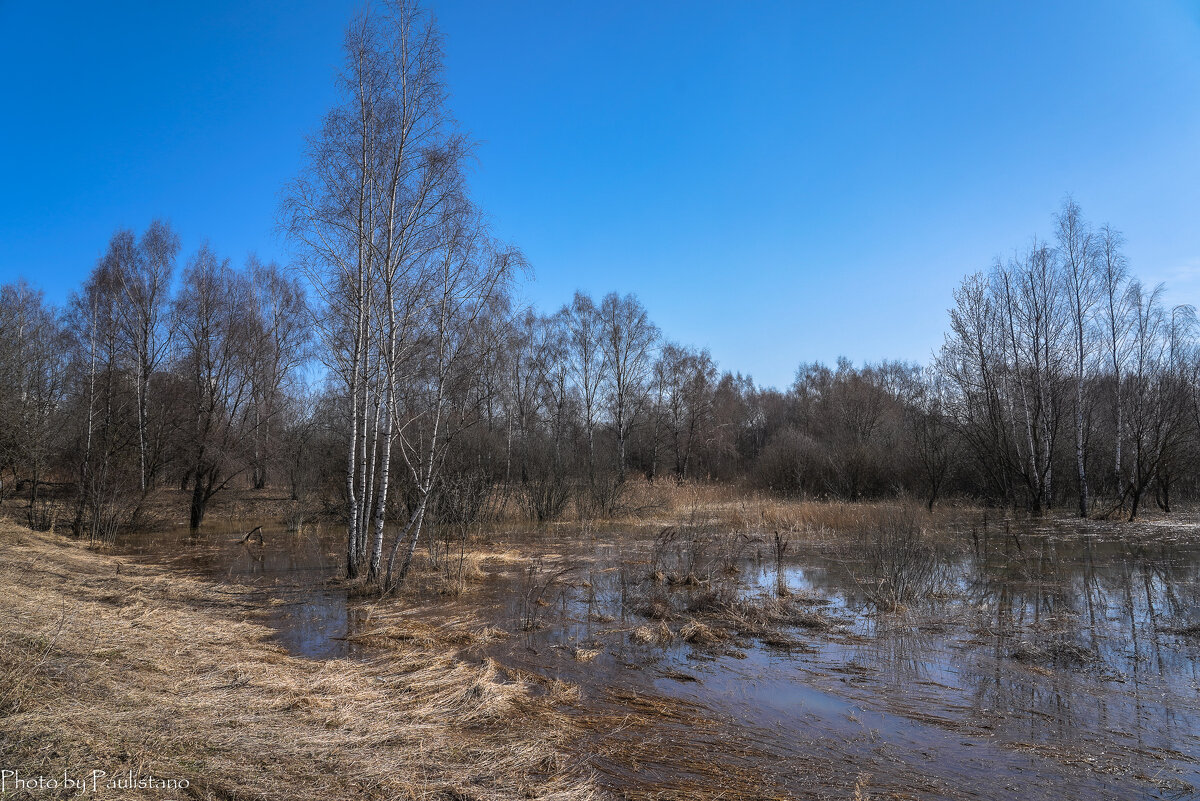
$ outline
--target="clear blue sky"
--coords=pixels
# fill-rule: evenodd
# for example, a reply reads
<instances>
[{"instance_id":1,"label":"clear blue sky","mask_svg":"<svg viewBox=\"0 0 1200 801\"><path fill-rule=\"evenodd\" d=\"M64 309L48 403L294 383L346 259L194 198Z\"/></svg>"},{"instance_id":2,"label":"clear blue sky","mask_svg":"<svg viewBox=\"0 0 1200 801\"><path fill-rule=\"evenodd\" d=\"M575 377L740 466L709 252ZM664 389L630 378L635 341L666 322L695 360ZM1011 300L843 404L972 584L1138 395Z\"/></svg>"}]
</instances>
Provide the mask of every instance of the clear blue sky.
<instances>
[{"instance_id":1,"label":"clear blue sky","mask_svg":"<svg viewBox=\"0 0 1200 801\"><path fill-rule=\"evenodd\" d=\"M723 367L752 373L760 383L786 385L801 360L925 359L940 342L952 288L962 275L1050 230L1050 216L1069 191L1095 221L1110 221L1126 233L1133 268L1147 280L1167 280L1176 301L1200 302L1200 2L975 3L637 2L464 2L432 2L447 37L447 72L455 114L480 142L474 191L502 234L523 247L536 272L522 294L542 308L558 307L577 289L635 291L671 338L709 347ZM0 282L26 276L58 303L84 278L117 226L143 227L154 215L171 219L189 252L204 239L239 262L250 251L287 261L286 244L273 231L279 189L297 170L302 141L330 104L344 26L356 2L28 3L0 0Z\"/></svg>"}]
</instances>

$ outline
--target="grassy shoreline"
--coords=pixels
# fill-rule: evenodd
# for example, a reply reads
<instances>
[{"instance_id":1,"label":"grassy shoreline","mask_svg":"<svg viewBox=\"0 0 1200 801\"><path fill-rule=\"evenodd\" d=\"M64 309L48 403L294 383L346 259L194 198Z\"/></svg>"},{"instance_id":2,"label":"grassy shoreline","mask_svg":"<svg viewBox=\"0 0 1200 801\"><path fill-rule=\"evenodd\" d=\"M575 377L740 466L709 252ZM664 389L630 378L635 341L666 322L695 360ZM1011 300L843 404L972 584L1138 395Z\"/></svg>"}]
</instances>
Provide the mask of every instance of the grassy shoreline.
<instances>
[{"instance_id":1,"label":"grassy shoreline","mask_svg":"<svg viewBox=\"0 0 1200 801\"><path fill-rule=\"evenodd\" d=\"M103 779L89 798L301 799L308 798L587 799L596 792L566 754L573 730L553 698L489 661L474 664L455 652L413 644L378 661L313 661L291 656L269 639L270 630L256 621L256 601L250 592L93 552L70 540L0 520L0 592L6 600L0 620L0 768L19 771L23 777L91 776L98 769L112 779L132 775L188 783L185 789L107 787ZM66 797L75 794L61 789L26 791L0 797Z\"/></svg>"}]
</instances>

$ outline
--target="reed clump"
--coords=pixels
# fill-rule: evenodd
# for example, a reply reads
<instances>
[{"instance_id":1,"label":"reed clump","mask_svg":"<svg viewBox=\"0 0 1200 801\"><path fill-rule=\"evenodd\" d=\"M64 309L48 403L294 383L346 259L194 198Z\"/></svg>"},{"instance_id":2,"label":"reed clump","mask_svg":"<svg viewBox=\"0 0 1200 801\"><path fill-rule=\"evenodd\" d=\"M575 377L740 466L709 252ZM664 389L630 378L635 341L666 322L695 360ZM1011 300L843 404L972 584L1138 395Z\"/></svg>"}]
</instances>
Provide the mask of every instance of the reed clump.
<instances>
[{"instance_id":1,"label":"reed clump","mask_svg":"<svg viewBox=\"0 0 1200 801\"><path fill-rule=\"evenodd\" d=\"M818 632L830 631L834 626L834 621L800 602L787 598L762 597L741 599L727 604L711 616L729 627L747 636L762 636L776 633L789 627Z\"/></svg>"}]
</instances>

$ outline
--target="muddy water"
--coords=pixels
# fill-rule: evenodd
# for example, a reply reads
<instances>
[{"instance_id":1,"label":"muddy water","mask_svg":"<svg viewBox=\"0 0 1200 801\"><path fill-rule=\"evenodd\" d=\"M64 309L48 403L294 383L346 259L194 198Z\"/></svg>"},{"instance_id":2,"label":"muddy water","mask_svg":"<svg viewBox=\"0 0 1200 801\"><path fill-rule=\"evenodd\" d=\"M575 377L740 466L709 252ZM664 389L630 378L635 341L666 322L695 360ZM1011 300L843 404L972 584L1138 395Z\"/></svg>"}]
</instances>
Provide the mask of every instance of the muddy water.
<instances>
[{"instance_id":1,"label":"muddy water","mask_svg":"<svg viewBox=\"0 0 1200 801\"><path fill-rule=\"evenodd\" d=\"M723 787L730 797L885 797L936 799L1135 799L1200 797L1200 635L1200 587L1200 537L1193 526L968 520L956 522L941 545L916 559L896 558L889 575L898 582L907 572L916 589L901 607L883 615L872 601L880 567L857 540L790 546L779 563L766 539L714 533L667 542L629 532L588 535L528 531L491 544L501 556L483 562L487 577L456 598L435 595L408 600L429 623L472 616L511 633L478 653L536 674L577 683L583 692L584 762L605 786L631 797L685 797ZM127 552L261 590L265 618L291 652L314 658L372 656L347 639L364 625L367 611L328 581L338 573L341 544L334 530L289 533L266 528L264 546L236 541L250 525L151 534L126 543ZM724 597L766 602L779 595L781 588L834 624L822 632L787 627L770 635L743 632L707 645L686 643L676 635L700 595L719 589ZM645 616L658 599L670 640L638 636L661 625ZM649 702L672 711L651 727L635 714ZM701 583L655 581L667 577L693 574Z\"/></svg>"}]
</instances>

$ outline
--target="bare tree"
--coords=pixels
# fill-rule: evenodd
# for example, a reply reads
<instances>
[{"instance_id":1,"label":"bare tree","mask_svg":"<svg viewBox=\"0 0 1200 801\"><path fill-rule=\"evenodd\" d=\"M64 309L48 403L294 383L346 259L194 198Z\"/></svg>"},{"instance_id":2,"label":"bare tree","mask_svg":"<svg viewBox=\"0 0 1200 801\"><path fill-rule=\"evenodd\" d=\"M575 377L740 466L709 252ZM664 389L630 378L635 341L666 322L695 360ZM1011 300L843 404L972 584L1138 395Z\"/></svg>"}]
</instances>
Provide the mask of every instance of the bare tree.
<instances>
[{"instance_id":1,"label":"bare tree","mask_svg":"<svg viewBox=\"0 0 1200 801\"><path fill-rule=\"evenodd\" d=\"M923 477L927 494L926 508L931 511L950 478L956 462L956 440L951 420L947 412L947 402L948 388L943 377L935 370L924 370L922 376L921 391L908 408L909 426L913 436L916 459Z\"/></svg>"},{"instance_id":2,"label":"bare tree","mask_svg":"<svg viewBox=\"0 0 1200 801\"><path fill-rule=\"evenodd\" d=\"M1015 428L1020 424L1024 436L1014 438L1023 480L1027 490L1029 508L1036 512L1043 511L1053 499L1053 456L1060 423L1061 400L1056 377L1062 373L1060 363L1065 325L1059 279L1050 249L1035 241L1031 249L1019 259L993 272L993 280L1004 338L1005 369L1002 376L1008 386L1008 412Z\"/></svg>"},{"instance_id":3,"label":"bare tree","mask_svg":"<svg viewBox=\"0 0 1200 801\"><path fill-rule=\"evenodd\" d=\"M951 330L947 334L936 368L953 389L948 401L951 416L993 492L1009 502L1015 501L1012 478L1019 469L1014 463L1016 453L1013 443L1015 423L1011 399L1006 393L1007 383L1003 376L1005 341L999 311L988 280L982 272L967 277L954 294L956 305L950 311Z\"/></svg>"},{"instance_id":4,"label":"bare tree","mask_svg":"<svg viewBox=\"0 0 1200 801\"><path fill-rule=\"evenodd\" d=\"M655 382L661 389L659 401L669 430L674 461L674 472L679 481L687 478L694 451L711 418L713 395L716 383L716 366L707 350L699 350L669 343L663 346L654 368Z\"/></svg>"},{"instance_id":5,"label":"bare tree","mask_svg":"<svg viewBox=\"0 0 1200 801\"><path fill-rule=\"evenodd\" d=\"M1067 199L1056 219L1056 232L1059 256L1061 260L1067 305L1070 317L1071 341L1075 387L1074 411L1076 464L1078 485L1079 517L1087 517L1089 508L1086 462L1085 414L1084 401L1085 374L1090 356L1092 344L1090 325L1093 307L1099 299L1100 281L1097 272L1097 245L1095 236L1083 217L1080 209L1073 199Z\"/></svg>"},{"instance_id":6,"label":"bare tree","mask_svg":"<svg viewBox=\"0 0 1200 801\"><path fill-rule=\"evenodd\" d=\"M1124 370L1129 350L1129 338L1133 322L1129 302L1127 261L1122 251L1123 236L1106 224L1101 231L1099 248L1101 297L1099 316L1107 368L1111 371L1110 378L1113 391L1114 434L1113 441L1114 458L1113 469L1114 488L1117 494L1124 498L1123 488L1122 447L1125 431L1123 414L1125 406L1122 395Z\"/></svg>"},{"instance_id":7,"label":"bare tree","mask_svg":"<svg viewBox=\"0 0 1200 801\"><path fill-rule=\"evenodd\" d=\"M1125 491L1130 503L1129 521L1135 519L1146 490L1159 474L1161 465L1186 431L1187 408L1190 393L1185 390L1184 341L1193 318L1190 307L1178 307L1168 313L1162 302L1164 288L1161 284L1148 292L1138 280L1129 284L1129 306L1132 311L1131 350L1124 395L1127 411L1125 415L1132 450L1129 482Z\"/></svg>"},{"instance_id":8,"label":"bare tree","mask_svg":"<svg viewBox=\"0 0 1200 801\"><path fill-rule=\"evenodd\" d=\"M45 303L42 294L22 281L0 286L0 360L0 476L5 468L11 471L15 485L23 474L29 485L29 510L31 523L39 500L39 489L53 455L60 443L56 424L63 405L66 378L65 337L57 311Z\"/></svg>"},{"instance_id":9,"label":"bare tree","mask_svg":"<svg viewBox=\"0 0 1200 801\"><path fill-rule=\"evenodd\" d=\"M510 328L507 388L510 422L507 427L506 448L508 453L506 483L519 485L520 496L532 519L540 521L556 517L567 499L568 481L561 468L562 415L568 402L568 390L566 385L565 334L561 316L549 317L526 310L517 315Z\"/></svg>"},{"instance_id":10,"label":"bare tree","mask_svg":"<svg viewBox=\"0 0 1200 801\"><path fill-rule=\"evenodd\" d=\"M287 383L308 358L309 314L304 289L296 279L288 277L276 263L264 264L252 256L249 261L247 278L249 282L252 305L247 309L248 333L250 337L252 426L253 430L252 481L254 487L259 490L265 486L272 452L275 419L285 408Z\"/></svg>"},{"instance_id":11,"label":"bare tree","mask_svg":"<svg viewBox=\"0 0 1200 801\"><path fill-rule=\"evenodd\" d=\"M136 246L114 264L123 299L119 309L119 318L130 349L134 367L136 392L140 489L144 494L152 484L156 461L150 452L148 404L153 376L167 357L170 346L170 329L168 325L170 284L179 247L179 238L167 223L155 219L142 235Z\"/></svg>"},{"instance_id":12,"label":"bare tree","mask_svg":"<svg viewBox=\"0 0 1200 801\"><path fill-rule=\"evenodd\" d=\"M402 455L417 495L417 506L391 548L384 585L388 589L405 579L422 530L431 497L439 481L446 456L458 435L478 419L460 404L479 397L465 390L474 381L473 368L490 346L479 337L487 329L478 324L494 305L494 298L508 291L509 283L525 261L519 250L492 240L478 212L461 196L456 203L447 203L439 236L440 247L431 257L431 297L418 324L422 332L420 349L413 355L417 363L405 392L408 412L399 434ZM395 571L397 556L402 548L405 554L399 570Z\"/></svg>"},{"instance_id":13,"label":"bare tree","mask_svg":"<svg viewBox=\"0 0 1200 801\"><path fill-rule=\"evenodd\" d=\"M632 294L623 296L611 292L603 300L600 307L602 331L601 345L604 361L604 378L607 394L609 416L617 439L617 465L619 479L624 481L627 470L627 441L640 411L651 367L652 349L658 338L658 330L649 319L646 310Z\"/></svg>"},{"instance_id":14,"label":"bare tree","mask_svg":"<svg viewBox=\"0 0 1200 801\"><path fill-rule=\"evenodd\" d=\"M85 388L79 393L86 398L81 453L79 459L78 487L73 529L77 537L87 533L89 540L110 538L115 532L125 488L120 463L127 399L123 378L130 356L122 323L128 301L124 295L126 265L134 256L134 237L130 231L118 231L112 238L107 252L99 261L80 292L71 303L71 327L76 336L76 363L82 368L77 371Z\"/></svg>"},{"instance_id":15,"label":"bare tree","mask_svg":"<svg viewBox=\"0 0 1200 801\"><path fill-rule=\"evenodd\" d=\"M192 428L189 433L190 469L192 484L189 523L194 530L202 523L209 501L234 478L245 471L250 461L245 452L246 440L254 433L251 421L253 362L251 324L246 311L252 307L248 281L231 269L227 259L219 259L206 244L190 259L174 309L174 321L180 341L179 370L187 379Z\"/></svg>"},{"instance_id":16,"label":"bare tree","mask_svg":"<svg viewBox=\"0 0 1200 801\"><path fill-rule=\"evenodd\" d=\"M591 298L584 293L576 292L569 307L564 307L570 339L569 363L572 377L578 389L582 403L583 425L588 447L588 457L589 483L594 484L596 468L595 448L595 431L599 410L600 388L605 366L601 335L601 321L599 312Z\"/></svg>"}]
</instances>

